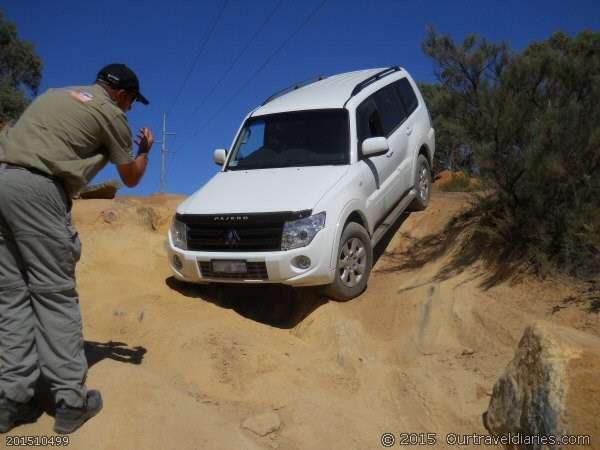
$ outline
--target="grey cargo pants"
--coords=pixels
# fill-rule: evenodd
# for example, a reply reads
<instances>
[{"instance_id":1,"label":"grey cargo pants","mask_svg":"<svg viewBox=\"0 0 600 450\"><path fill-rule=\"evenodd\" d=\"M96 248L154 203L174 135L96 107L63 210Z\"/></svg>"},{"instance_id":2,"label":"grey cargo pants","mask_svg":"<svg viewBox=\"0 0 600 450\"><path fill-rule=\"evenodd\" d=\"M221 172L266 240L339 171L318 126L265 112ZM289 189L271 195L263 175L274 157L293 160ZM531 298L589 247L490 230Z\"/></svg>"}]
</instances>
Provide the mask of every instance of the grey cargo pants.
<instances>
[{"instance_id":1,"label":"grey cargo pants","mask_svg":"<svg viewBox=\"0 0 600 450\"><path fill-rule=\"evenodd\" d=\"M49 178L22 170L7 168L0 162L0 395L19 402L26 402L33 396L35 384L41 372L49 382L56 402L64 401L68 406L81 407L87 394L85 384L87 371L78 294L75 289L75 265L80 255L81 248L78 236L71 223L68 201L61 187Z\"/></svg>"}]
</instances>

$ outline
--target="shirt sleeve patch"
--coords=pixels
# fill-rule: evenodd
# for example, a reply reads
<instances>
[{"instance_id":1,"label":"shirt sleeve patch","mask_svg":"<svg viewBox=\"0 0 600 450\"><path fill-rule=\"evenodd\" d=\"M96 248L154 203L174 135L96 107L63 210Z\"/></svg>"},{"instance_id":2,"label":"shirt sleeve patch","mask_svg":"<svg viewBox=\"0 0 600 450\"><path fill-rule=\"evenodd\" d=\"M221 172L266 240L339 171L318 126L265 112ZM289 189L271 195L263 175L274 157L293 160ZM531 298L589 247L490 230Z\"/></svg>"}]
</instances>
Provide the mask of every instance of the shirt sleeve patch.
<instances>
[{"instance_id":1,"label":"shirt sleeve patch","mask_svg":"<svg viewBox=\"0 0 600 450\"><path fill-rule=\"evenodd\" d=\"M90 101L94 98L93 94L83 91L84 92L74 91L69 91L69 94L74 98L81 102L86 103Z\"/></svg>"}]
</instances>

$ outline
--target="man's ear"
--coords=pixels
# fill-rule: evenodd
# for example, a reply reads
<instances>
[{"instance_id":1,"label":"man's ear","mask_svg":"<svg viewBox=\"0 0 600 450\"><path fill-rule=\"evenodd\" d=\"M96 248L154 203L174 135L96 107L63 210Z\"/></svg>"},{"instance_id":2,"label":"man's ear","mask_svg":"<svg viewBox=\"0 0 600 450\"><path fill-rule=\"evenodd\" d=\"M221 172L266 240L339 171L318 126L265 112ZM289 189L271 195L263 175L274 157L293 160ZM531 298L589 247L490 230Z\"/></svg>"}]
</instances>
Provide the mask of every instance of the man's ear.
<instances>
[{"instance_id":1,"label":"man's ear","mask_svg":"<svg viewBox=\"0 0 600 450\"><path fill-rule=\"evenodd\" d=\"M120 100L121 100L125 99L128 94L126 90L122 89L117 89L115 93L117 98Z\"/></svg>"}]
</instances>

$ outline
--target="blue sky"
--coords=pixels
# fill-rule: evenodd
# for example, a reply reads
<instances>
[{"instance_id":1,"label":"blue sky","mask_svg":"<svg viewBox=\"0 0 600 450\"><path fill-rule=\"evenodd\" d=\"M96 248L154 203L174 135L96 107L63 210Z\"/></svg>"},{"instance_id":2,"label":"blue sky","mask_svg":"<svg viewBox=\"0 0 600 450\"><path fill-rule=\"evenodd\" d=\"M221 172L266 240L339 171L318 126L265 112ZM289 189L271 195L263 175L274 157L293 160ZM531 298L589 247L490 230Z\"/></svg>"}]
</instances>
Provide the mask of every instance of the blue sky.
<instances>
[{"instance_id":1,"label":"blue sky","mask_svg":"<svg viewBox=\"0 0 600 450\"><path fill-rule=\"evenodd\" d=\"M228 148L243 117L273 92L305 79L365 68L402 65L419 81L433 81L432 65L420 49L428 24L460 40L470 33L478 33L493 41L505 41L517 50L536 40L542 40L560 29L572 35L584 29L600 30L600 1L389 1L327 0L299 33L291 35L324 0L232 0L192 1L123 0L119 2L10 0L1 6L9 20L17 23L20 37L33 42L44 63L41 92L50 87L92 83L100 66L113 62L123 62L135 70L141 81L142 91L152 103L146 107L137 103L128 115L133 132L143 126L150 126L160 140L163 112L168 112L168 131L178 134L169 140L169 149L176 151L168 157L167 192L189 194L201 187L218 169L212 161L213 149L221 147ZM121 190L122 194L150 195L160 189L160 144L154 144L146 176L137 188ZM270 13L273 17L240 58L235 59ZM93 182L117 177L114 167L107 167ZM270 56L268 62L248 85L249 80ZM215 26L209 41L205 41L208 31ZM206 97L216 83L221 83L210 96ZM235 61L233 68L227 76L222 76ZM273 54L284 42L288 42L278 53ZM214 25L224 4L223 13Z\"/></svg>"}]
</instances>

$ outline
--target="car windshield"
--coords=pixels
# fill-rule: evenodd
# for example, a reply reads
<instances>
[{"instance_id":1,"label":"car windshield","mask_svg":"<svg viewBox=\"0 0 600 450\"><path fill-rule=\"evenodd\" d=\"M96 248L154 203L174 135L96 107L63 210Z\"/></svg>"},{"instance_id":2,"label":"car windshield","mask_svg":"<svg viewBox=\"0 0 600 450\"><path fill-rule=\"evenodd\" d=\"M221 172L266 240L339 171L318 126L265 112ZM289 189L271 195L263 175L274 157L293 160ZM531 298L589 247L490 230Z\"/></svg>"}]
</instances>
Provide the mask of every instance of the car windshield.
<instances>
[{"instance_id":1,"label":"car windshield","mask_svg":"<svg viewBox=\"0 0 600 450\"><path fill-rule=\"evenodd\" d=\"M347 111L342 109L331 109L329 110L314 110L282 113L256 117L248 119L244 125L235 144L226 170L243 170L284 167L330 165L349 164L349 128Z\"/></svg>"}]
</instances>

